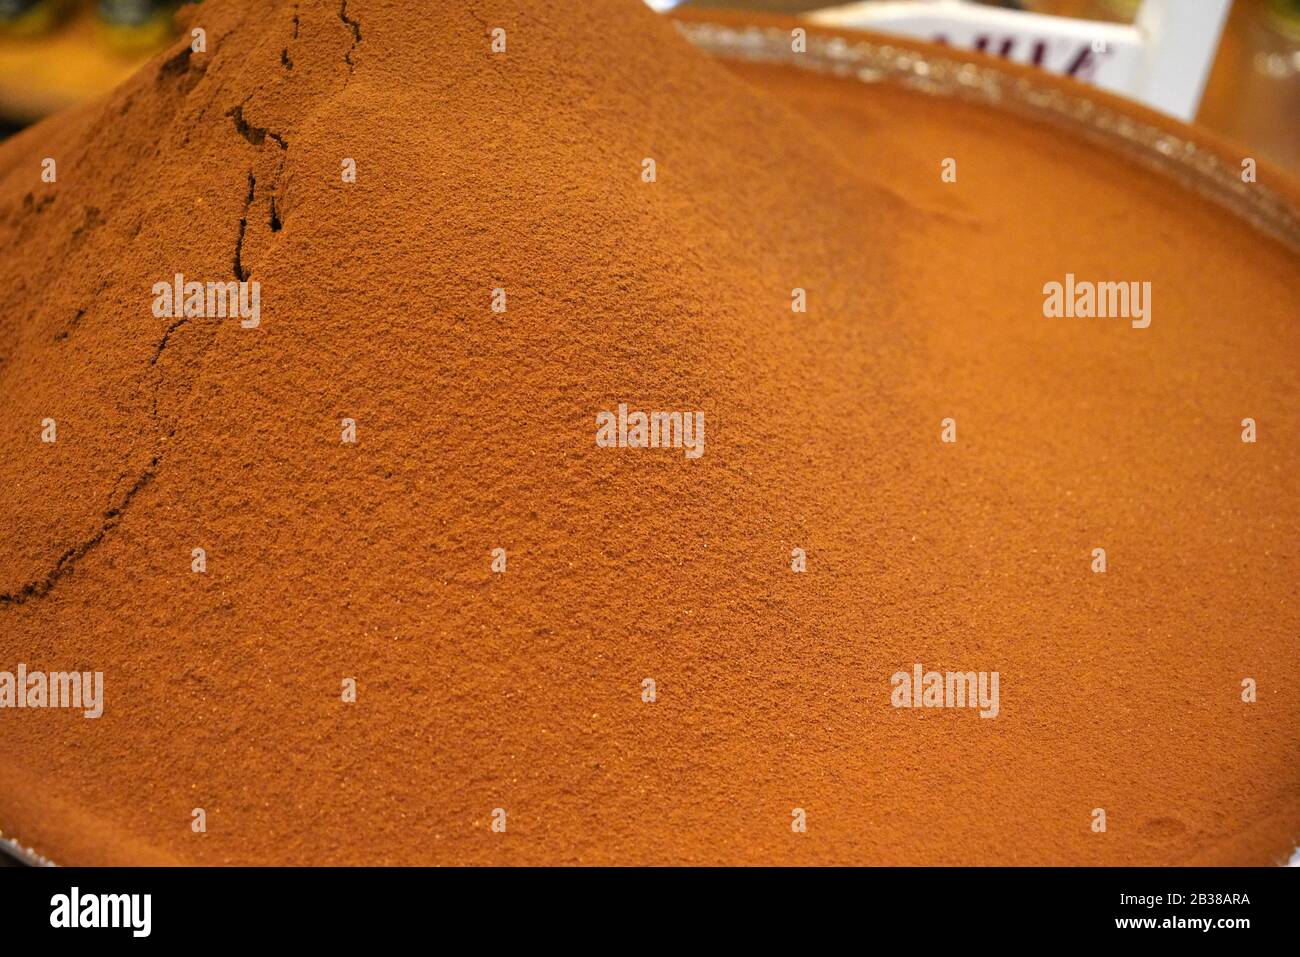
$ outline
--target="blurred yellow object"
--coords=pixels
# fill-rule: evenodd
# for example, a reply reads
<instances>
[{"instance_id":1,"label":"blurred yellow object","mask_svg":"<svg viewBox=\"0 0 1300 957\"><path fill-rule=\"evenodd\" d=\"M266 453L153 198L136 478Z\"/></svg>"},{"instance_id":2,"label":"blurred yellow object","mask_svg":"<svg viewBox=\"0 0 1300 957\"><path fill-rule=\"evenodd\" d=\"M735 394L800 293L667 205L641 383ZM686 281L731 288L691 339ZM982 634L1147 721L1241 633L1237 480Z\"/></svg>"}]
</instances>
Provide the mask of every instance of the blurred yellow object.
<instances>
[{"instance_id":1,"label":"blurred yellow object","mask_svg":"<svg viewBox=\"0 0 1300 957\"><path fill-rule=\"evenodd\" d=\"M112 23L101 20L99 32L107 46L116 51L127 53L154 50L165 44L174 34L174 8L169 6L142 23L128 24Z\"/></svg>"},{"instance_id":2,"label":"blurred yellow object","mask_svg":"<svg viewBox=\"0 0 1300 957\"><path fill-rule=\"evenodd\" d=\"M0 35L17 38L33 38L47 33L63 19L75 0L39 0L20 10L16 9L24 5L20 3L0 4ZM12 12L9 8L15 8Z\"/></svg>"},{"instance_id":3,"label":"blurred yellow object","mask_svg":"<svg viewBox=\"0 0 1300 957\"><path fill-rule=\"evenodd\" d=\"M52 31L44 34L20 36L0 31L0 115L13 122L28 123L70 105L104 93L127 77L171 39L170 18L165 21L166 29L156 34L154 42L146 46L110 46L103 31L108 26L99 20L94 4L76 4L74 10Z\"/></svg>"}]
</instances>

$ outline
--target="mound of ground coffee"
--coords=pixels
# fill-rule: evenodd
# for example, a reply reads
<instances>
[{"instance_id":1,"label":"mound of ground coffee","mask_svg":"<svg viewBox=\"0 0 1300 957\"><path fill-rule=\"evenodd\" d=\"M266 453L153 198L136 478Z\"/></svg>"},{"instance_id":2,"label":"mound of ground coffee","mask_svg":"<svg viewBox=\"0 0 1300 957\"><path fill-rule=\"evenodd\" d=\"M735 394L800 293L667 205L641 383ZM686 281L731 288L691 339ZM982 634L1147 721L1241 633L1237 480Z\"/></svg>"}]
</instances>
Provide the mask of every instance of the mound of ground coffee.
<instances>
[{"instance_id":1,"label":"mound of ground coffee","mask_svg":"<svg viewBox=\"0 0 1300 957\"><path fill-rule=\"evenodd\" d=\"M633 0L551 3L279 2L256 12L221 0L185 10L187 39L107 98L34 127L0 148L0 515L0 667L25 706L0 708L0 828L62 863L1240 863L1276 861L1300 836L1297 553L1294 255L1193 196L1100 150L986 109L770 67L722 67ZM1045 283L1146 280L1151 322L1043 315ZM71 671L102 687L101 717L67 706ZM964 705L929 675L973 677Z\"/></svg>"}]
</instances>

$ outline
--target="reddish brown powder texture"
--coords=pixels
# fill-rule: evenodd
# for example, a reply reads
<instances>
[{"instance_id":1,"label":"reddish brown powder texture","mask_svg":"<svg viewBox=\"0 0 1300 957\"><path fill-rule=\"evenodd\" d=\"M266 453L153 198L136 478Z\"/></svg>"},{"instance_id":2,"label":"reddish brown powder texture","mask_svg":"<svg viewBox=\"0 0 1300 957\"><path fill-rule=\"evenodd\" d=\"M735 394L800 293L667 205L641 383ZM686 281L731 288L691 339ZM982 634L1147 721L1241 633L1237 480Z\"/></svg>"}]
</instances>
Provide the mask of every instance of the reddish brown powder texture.
<instances>
[{"instance_id":1,"label":"reddish brown powder texture","mask_svg":"<svg viewBox=\"0 0 1300 957\"><path fill-rule=\"evenodd\" d=\"M104 671L105 714L0 710L0 828L63 863L1115 863L1274 863L1300 839L1298 451L1296 257L1183 190L1088 145L975 106L770 67L722 67L633 0L581 3L270 3L256 14L219 0L185 13L207 31L208 53L175 48L106 99L30 129L0 148L0 523L0 668ZM1064 276L1153 282L1153 326L1042 317L1042 284ZM706 454L596 448L595 413L618 406L706 412ZM1001 672L1001 714L891 708L889 676L912 667ZM154 282L234 279L237 271L262 284L262 324L152 316ZM959 158L958 184L938 181L944 156ZM1260 442L1240 442L1242 417L1259 419ZM1095 546L1108 549L1108 574L1088 571ZM790 312L792 288L808 289L808 314ZM357 420L357 444L340 443L340 419ZM58 183L38 179L45 156L58 159ZM958 444L938 440L946 416L958 420ZM1258 681L1257 703L1240 701L1242 677ZM793 807L807 809L808 833L791 832ZM207 550L207 573L190 572L192 548ZM489 52L495 26L507 30L507 53ZM58 442L39 441L44 418L58 420ZM357 679L358 701L340 702L342 679ZM790 571L794 547L808 550L807 573ZM507 289L508 313L491 312L495 287ZM507 573L490 571L495 547L508 551ZM1095 807L1107 809L1107 833L1090 831Z\"/></svg>"}]
</instances>

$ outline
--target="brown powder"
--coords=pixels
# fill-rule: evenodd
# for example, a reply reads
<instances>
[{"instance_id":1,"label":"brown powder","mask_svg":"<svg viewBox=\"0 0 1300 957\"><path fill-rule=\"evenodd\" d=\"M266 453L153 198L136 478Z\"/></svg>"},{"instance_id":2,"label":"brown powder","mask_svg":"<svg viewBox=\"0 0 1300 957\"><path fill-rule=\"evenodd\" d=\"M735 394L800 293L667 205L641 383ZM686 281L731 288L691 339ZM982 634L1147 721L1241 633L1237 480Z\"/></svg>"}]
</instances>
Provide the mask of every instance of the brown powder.
<instances>
[{"instance_id":1,"label":"brown powder","mask_svg":"<svg viewBox=\"0 0 1300 957\"><path fill-rule=\"evenodd\" d=\"M204 4L185 15L208 32L206 54L179 46L104 100L37 126L0 148L0 443L0 668L103 671L106 711L0 710L0 828L64 863L1272 863L1300 838L1297 552L1296 256L1191 195L1096 148L979 107L770 67L724 67L699 53L638 3L348 3ZM1042 317L1042 284L1065 275L1153 282L1153 325ZM890 676L918 662L932 669L1000 672L1001 713L891 708ZM595 446L595 414L618 407L705 412L706 454ZM246 278L262 284L261 322L152 316L153 285L178 273L199 281ZM1260 420L1260 442L1240 442L1242 417ZM959 158L958 183L938 181L944 156ZM942 418L958 420L959 442L939 442ZM1093 547L1107 548L1107 574L1089 572ZM58 183L39 181L45 156L58 159ZM808 313L791 313L792 288L808 290ZM489 52L495 26L507 30L507 53ZM1245 676L1258 681L1258 703L1240 701ZM340 442L341 419L356 420L357 443ZM808 833L791 832L794 807L807 810ZM1095 807L1107 809L1107 833L1089 829ZM793 548L807 550L807 572L791 572Z\"/></svg>"}]
</instances>

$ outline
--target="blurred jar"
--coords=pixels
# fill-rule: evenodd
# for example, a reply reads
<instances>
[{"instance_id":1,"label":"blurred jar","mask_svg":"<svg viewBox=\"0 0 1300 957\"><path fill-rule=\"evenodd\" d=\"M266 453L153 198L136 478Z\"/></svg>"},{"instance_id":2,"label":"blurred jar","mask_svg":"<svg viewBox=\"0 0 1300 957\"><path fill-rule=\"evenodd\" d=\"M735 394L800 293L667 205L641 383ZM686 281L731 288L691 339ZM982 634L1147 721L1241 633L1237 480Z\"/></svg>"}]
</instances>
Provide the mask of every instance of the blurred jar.
<instances>
[{"instance_id":1,"label":"blurred jar","mask_svg":"<svg viewBox=\"0 0 1300 957\"><path fill-rule=\"evenodd\" d=\"M1247 148L1253 157L1270 161L1300 178L1300 52L1300 0L1235 0L1221 39L1219 49L1196 121L1218 134ZM1023 6L1036 12L1116 22L1133 22L1140 0L1024 0Z\"/></svg>"},{"instance_id":2,"label":"blurred jar","mask_svg":"<svg viewBox=\"0 0 1300 957\"><path fill-rule=\"evenodd\" d=\"M1300 178L1300 0L1236 0L1197 121L1254 150L1260 157L1286 168Z\"/></svg>"}]
</instances>

